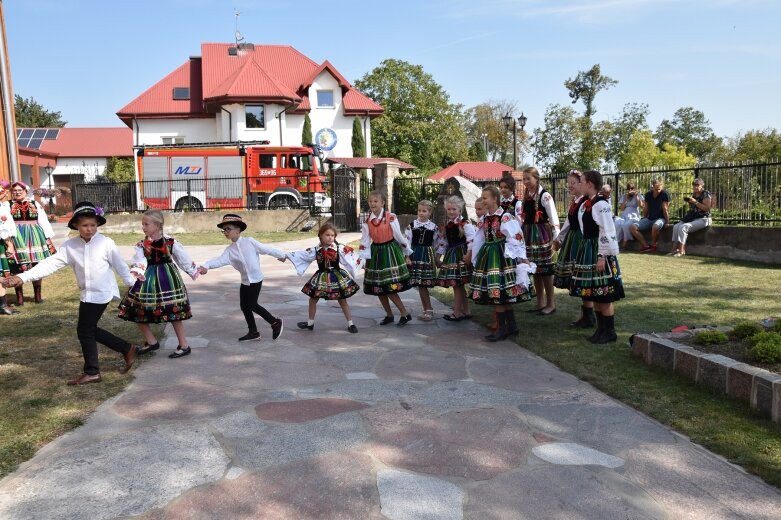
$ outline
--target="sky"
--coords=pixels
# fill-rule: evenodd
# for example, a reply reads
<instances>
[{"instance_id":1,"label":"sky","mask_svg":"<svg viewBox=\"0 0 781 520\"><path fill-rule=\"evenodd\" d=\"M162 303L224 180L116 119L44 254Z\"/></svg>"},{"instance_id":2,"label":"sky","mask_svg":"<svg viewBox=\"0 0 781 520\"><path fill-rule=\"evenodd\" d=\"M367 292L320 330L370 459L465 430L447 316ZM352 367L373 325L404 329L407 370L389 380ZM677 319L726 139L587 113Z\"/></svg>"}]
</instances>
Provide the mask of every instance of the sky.
<instances>
[{"instance_id":1,"label":"sky","mask_svg":"<svg viewBox=\"0 0 781 520\"><path fill-rule=\"evenodd\" d=\"M603 73L619 82L615 87L596 96L597 120L617 117L626 103L647 103L652 129L682 107L690 106L705 113L717 135L730 137L752 129L781 128L781 30L781 1L771 0L398 0L389 3L366 0L297 1L269 0L124 0L7 0L3 2L14 95L33 98L49 110L60 111L70 127L122 126L115 113L193 55L199 55L201 42L233 42L238 16L238 29L248 43L290 45L318 63L327 59L352 83L391 57L421 66L449 94L451 102L470 107L491 100L510 100L528 117L527 131L542 125L547 106L571 103L563 82L598 63Z\"/></svg>"}]
</instances>

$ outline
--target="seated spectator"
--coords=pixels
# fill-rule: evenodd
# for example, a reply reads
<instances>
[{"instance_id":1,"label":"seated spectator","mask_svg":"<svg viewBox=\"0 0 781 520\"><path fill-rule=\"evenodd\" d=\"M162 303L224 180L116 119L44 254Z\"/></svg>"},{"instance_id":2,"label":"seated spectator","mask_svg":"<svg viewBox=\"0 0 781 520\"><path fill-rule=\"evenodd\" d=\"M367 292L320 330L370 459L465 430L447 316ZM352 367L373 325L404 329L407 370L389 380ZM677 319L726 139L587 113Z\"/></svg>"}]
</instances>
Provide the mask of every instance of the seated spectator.
<instances>
[{"instance_id":1,"label":"seated spectator","mask_svg":"<svg viewBox=\"0 0 781 520\"><path fill-rule=\"evenodd\" d=\"M636 187L634 183L630 182L626 186L626 192L619 200L619 216L615 218L615 224L617 236L616 237L622 249L626 247L627 242L634 239L629 229L631 224L639 222L644 204L644 198L642 194L637 193Z\"/></svg>"},{"instance_id":2,"label":"seated spectator","mask_svg":"<svg viewBox=\"0 0 781 520\"><path fill-rule=\"evenodd\" d=\"M687 240L688 234L705 228L711 225L710 210L712 206L712 198L710 192L704 189L704 182L700 177L693 180L693 193L692 197L684 197L684 200L690 205L690 209L679 222L674 225L672 235L672 250L668 255L678 257L686 255L685 246Z\"/></svg>"},{"instance_id":3,"label":"seated spectator","mask_svg":"<svg viewBox=\"0 0 781 520\"><path fill-rule=\"evenodd\" d=\"M660 179L654 179L652 182L652 189L645 194L644 217L637 222L630 225L630 231L633 237L641 242L640 252L656 252L658 239L660 232L669 221L669 214L668 212L670 199L668 194L664 189L664 182ZM651 229L652 237L652 245L648 244L641 232L641 231Z\"/></svg>"}]
</instances>

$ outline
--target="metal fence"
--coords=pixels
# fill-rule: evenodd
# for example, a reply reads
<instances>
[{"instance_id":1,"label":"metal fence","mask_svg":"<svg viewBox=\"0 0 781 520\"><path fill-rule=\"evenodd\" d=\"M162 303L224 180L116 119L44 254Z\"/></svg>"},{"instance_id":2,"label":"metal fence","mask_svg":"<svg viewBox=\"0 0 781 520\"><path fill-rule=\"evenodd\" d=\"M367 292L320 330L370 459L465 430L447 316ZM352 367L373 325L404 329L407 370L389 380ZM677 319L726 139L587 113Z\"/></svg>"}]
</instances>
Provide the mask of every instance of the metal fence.
<instances>
[{"instance_id":1,"label":"metal fence","mask_svg":"<svg viewBox=\"0 0 781 520\"><path fill-rule=\"evenodd\" d=\"M435 204L440 193L441 193L444 183L434 181L433 183L424 177L398 177L394 179L393 191L392 212L399 214L416 214L418 202L422 200L428 200Z\"/></svg>"},{"instance_id":2,"label":"metal fence","mask_svg":"<svg viewBox=\"0 0 781 520\"><path fill-rule=\"evenodd\" d=\"M603 173L603 178L613 189L611 200L614 207L614 213L618 215L618 201L625 192L627 183L633 183L639 192L644 194L649 191L653 179L661 179L670 198L669 214L672 221L678 221L690 207L682 198L691 195L694 178L703 178L706 190L711 193L713 200L712 217L714 221L726 225L781 226L781 162L767 162L701 166L691 168L667 169ZM558 212L563 216L566 212L570 198L566 188L566 177L543 177L540 182L553 194Z\"/></svg>"}]
</instances>

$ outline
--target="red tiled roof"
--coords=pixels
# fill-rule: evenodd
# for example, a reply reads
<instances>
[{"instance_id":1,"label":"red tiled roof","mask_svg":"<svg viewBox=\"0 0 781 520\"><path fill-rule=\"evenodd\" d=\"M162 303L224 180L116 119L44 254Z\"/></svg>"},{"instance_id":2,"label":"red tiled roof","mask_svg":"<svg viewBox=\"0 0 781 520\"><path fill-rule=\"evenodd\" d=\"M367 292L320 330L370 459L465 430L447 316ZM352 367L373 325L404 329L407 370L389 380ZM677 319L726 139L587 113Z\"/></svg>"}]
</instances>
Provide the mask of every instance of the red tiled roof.
<instances>
[{"instance_id":1,"label":"red tiled roof","mask_svg":"<svg viewBox=\"0 0 781 520\"><path fill-rule=\"evenodd\" d=\"M340 164L356 169L372 169L377 163L388 162L395 164L402 170L410 170L416 168L412 165L394 158L365 158L361 157L345 158L332 157L325 160L326 162Z\"/></svg>"},{"instance_id":2,"label":"red tiled roof","mask_svg":"<svg viewBox=\"0 0 781 520\"><path fill-rule=\"evenodd\" d=\"M458 162L432 175L429 180L445 180L450 177L459 176L464 173L466 178L478 180L500 180L504 173L512 172L512 167L498 162Z\"/></svg>"},{"instance_id":3,"label":"red tiled roof","mask_svg":"<svg viewBox=\"0 0 781 520\"><path fill-rule=\"evenodd\" d=\"M214 114L204 112L204 101L221 102L252 101L288 101L300 103L292 113L303 113L310 108L307 90L319 74L327 70L338 82L343 91L343 108L345 115L382 115L383 108L355 89L327 60L319 65L292 47L279 45L255 45L254 49L242 50L235 56L229 56L228 49L234 45L225 43L203 43L201 47L202 57L190 59L117 112L118 116L129 126L133 116L145 118L186 117L210 117ZM189 87L191 100L173 100L173 87Z\"/></svg>"},{"instance_id":4,"label":"red tiled roof","mask_svg":"<svg viewBox=\"0 0 781 520\"><path fill-rule=\"evenodd\" d=\"M110 128L64 128L60 129L57 139L44 141L41 146L41 151L56 154L61 158L68 157L133 157L133 137L132 130L126 127Z\"/></svg>"}]
</instances>

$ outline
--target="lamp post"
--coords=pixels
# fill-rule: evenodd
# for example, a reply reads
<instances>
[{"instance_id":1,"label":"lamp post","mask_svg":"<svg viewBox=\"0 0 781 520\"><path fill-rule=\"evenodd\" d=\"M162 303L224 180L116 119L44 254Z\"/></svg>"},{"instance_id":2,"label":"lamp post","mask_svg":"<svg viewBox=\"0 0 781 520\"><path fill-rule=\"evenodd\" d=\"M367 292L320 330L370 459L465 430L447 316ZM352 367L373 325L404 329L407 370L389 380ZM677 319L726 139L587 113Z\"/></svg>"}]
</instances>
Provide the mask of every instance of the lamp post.
<instances>
[{"instance_id":1,"label":"lamp post","mask_svg":"<svg viewBox=\"0 0 781 520\"><path fill-rule=\"evenodd\" d=\"M52 181L52 174L53 170L52 166L47 164L44 169L48 177L49 191L49 215L53 214L54 203L53 201L54 193Z\"/></svg>"},{"instance_id":2,"label":"lamp post","mask_svg":"<svg viewBox=\"0 0 781 520\"><path fill-rule=\"evenodd\" d=\"M522 113L517 119L509 115L509 113L502 118L506 130L509 131L512 127L513 139L513 171L517 170L517 130L519 126L522 133L527 121L527 117Z\"/></svg>"}]
</instances>

